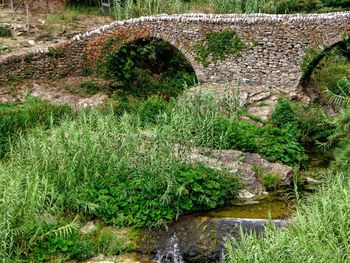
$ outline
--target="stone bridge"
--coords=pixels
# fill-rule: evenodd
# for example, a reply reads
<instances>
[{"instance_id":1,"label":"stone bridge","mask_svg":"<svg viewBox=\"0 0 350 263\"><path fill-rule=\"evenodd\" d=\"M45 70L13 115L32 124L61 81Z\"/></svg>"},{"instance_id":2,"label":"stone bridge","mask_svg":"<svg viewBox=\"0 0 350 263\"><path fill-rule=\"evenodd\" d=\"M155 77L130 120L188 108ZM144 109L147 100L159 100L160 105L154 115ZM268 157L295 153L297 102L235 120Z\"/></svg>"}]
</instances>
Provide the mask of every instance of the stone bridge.
<instances>
[{"instance_id":1,"label":"stone bridge","mask_svg":"<svg viewBox=\"0 0 350 263\"><path fill-rule=\"evenodd\" d=\"M203 83L233 83L240 81L250 86L263 86L286 92L290 92L297 89L302 75L300 67L305 51L309 48L323 48L343 40L345 36L350 30L350 12L339 12L341 13L281 15L257 14L234 14L222 15L200 14L162 15L113 22L113 23L76 36L71 39L52 48L41 50L35 50L29 53L0 58L0 81L5 81L14 77L29 78L48 78L79 74L87 67L92 67L104 51L103 46L112 39L119 39L119 46L138 39L152 37L161 39L170 43L182 52L192 65L199 81ZM209 33L222 31L227 30L234 31L246 45L240 56L231 55L223 60L210 61L209 65L204 65L196 60L196 54L193 47L196 43L200 43Z\"/></svg>"}]
</instances>

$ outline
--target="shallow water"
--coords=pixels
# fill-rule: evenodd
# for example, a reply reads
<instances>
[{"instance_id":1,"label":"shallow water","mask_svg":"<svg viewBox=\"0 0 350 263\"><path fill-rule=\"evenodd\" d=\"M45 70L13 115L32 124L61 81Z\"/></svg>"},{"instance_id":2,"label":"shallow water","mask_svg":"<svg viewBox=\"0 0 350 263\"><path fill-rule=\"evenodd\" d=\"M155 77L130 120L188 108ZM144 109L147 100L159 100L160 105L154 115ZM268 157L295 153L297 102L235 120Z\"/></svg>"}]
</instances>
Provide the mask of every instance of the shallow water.
<instances>
[{"instance_id":1,"label":"shallow water","mask_svg":"<svg viewBox=\"0 0 350 263\"><path fill-rule=\"evenodd\" d=\"M236 218L259 219L269 219L267 218L276 219L283 219L287 218L291 211L290 204L284 201L267 198L262 200L251 201L247 203L239 204L234 204L230 205L204 213L196 214L193 216L204 216L210 218L219 218L217 219L226 218Z\"/></svg>"}]
</instances>

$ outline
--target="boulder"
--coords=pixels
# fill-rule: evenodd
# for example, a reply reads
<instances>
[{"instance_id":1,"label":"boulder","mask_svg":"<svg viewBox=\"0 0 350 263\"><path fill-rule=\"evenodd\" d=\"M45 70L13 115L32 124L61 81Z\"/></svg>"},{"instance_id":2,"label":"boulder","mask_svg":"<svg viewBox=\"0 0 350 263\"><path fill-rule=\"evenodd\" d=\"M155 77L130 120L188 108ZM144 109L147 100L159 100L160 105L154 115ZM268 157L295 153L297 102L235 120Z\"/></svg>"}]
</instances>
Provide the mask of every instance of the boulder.
<instances>
[{"instance_id":1,"label":"boulder","mask_svg":"<svg viewBox=\"0 0 350 263\"><path fill-rule=\"evenodd\" d=\"M257 169L264 173L272 173L280 177L279 186L283 187L291 185L293 178L293 169L289 166L278 163L272 163L264 159L258 154L243 152L235 150L214 150L203 148L194 148L186 155L190 163L200 163L206 167L218 170L225 170L232 174L237 176L244 183L243 189L246 190L252 194L266 194L266 189L260 179Z\"/></svg>"}]
</instances>

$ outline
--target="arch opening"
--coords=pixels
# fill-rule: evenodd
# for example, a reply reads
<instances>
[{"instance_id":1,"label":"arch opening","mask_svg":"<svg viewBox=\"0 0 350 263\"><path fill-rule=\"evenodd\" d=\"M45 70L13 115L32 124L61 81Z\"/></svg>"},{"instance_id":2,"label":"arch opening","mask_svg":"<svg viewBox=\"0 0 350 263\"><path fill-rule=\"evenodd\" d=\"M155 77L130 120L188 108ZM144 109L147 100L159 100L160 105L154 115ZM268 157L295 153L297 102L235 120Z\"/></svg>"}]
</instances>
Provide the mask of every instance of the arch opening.
<instances>
[{"instance_id":1,"label":"arch opening","mask_svg":"<svg viewBox=\"0 0 350 263\"><path fill-rule=\"evenodd\" d=\"M107 60L107 72L108 76L116 81L116 87L129 93L135 96L144 98L149 96L155 94L167 97L173 97L179 94L187 87L194 85L197 81L195 71L191 64L182 52L168 42L158 38L151 37L147 38L143 38L127 43L117 50L109 54Z\"/></svg>"},{"instance_id":2,"label":"arch opening","mask_svg":"<svg viewBox=\"0 0 350 263\"><path fill-rule=\"evenodd\" d=\"M320 52L314 51L308 55L312 58L304 66L303 75L301 79L300 85L305 93L307 93L312 100L312 102L319 103L325 106L331 106L332 109L336 109L344 104L347 99L350 103L350 38L345 39L325 48Z\"/></svg>"}]
</instances>

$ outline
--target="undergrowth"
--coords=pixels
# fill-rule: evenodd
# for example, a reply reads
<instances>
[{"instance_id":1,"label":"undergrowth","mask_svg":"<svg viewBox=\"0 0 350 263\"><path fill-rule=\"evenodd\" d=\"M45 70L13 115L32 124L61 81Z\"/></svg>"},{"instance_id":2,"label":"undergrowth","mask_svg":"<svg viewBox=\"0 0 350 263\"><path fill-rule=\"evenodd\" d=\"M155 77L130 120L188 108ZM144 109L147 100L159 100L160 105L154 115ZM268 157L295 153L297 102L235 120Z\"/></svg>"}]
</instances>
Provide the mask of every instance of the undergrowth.
<instances>
[{"instance_id":1,"label":"undergrowth","mask_svg":"<svg viewBox=\"0 0 350 263\"><path fill-rule=\"evenodd\" d=\"M121 89L134 96L144 98L153 94L157 94L169 97L177 96L182 92L185 86L193 86L196 82L196 75L191 65L181 52L171 45L163 40L152 38L141 39L123 46L115 50L115 46L118 45L118 39L111 39L104 44L105 53L104 57L98 63L97 68L98 72L106 78L115 80L114 89Z\"/></svg>"},{"instance_id":2,"label":"undergrowth","mask_svg":"<svg viewBox=\"0 0 350 263\"><path fill-rule=\"evenodd\" d=\"M45 102L34 99L30 99L24 103L15 104L0 104L0 158L3 158L11 149L18 138L23 135L29 130L39 126L44 130L60 123L61 119L65 116L71 114L71 109L67 106L55 106Z\"/></svg>"},{"instance_id":3,"label":"undergrowth","mask_svg":"<svg viewBox=\"0 0 350 263\"><path fill-rule=\"evenodd\" d=\"M199 62L205 67L209 65L211 61L222 60L226 59L227 57L232 55L238 57L240 56L245 47L245 44L237 34L236 32L228 30L220 32L213 32L206 35L203 41L193 46L192 48L196 54L195 59Z\"/></svg>"}]
</instances>

